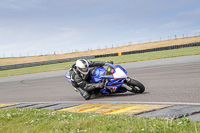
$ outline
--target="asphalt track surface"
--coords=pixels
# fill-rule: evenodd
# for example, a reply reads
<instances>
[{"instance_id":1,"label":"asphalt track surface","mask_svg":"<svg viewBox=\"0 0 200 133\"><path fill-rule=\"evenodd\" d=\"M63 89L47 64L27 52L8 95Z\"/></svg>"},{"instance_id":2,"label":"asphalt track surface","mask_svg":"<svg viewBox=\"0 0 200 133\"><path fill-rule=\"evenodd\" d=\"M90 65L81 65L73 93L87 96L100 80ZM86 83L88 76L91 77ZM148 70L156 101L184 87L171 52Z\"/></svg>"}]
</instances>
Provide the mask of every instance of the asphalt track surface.
<instances>
[{"instance_id":1,"label":"asphalt track surface","mask_svg":"<svg viewBox=\"0 0 200 133\"><path fill-rule=\"evenodd\" d=\"M200 104L200 55L196 55L194 56L188 56L147 61L136 62L134 63L127 63L121 64L128 72L128 76L141 82L145 85L146 91L142 94L137 94L128 92L124 93L93 97L88 101L84 101L80 94L74 91L73 87L67 81L64 75L67 71L58 71L24 75L16 76L4 77L0 78L0 103L35 102L122 102L155 103L174 103L185 104L183 103Z\"/></svg>"}]
</instances>

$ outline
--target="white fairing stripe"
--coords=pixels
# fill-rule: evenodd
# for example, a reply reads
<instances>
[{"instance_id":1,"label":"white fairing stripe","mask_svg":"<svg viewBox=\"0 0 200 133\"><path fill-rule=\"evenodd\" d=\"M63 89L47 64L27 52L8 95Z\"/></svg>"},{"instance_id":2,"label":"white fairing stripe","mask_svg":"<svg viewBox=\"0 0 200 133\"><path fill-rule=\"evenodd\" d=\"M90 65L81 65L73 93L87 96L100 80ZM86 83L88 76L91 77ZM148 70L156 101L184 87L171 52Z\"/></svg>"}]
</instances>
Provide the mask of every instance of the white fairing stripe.
<instances>
[{"instance_id":1,"label":"white fairing stripe","mask_svg":"<svg viewBox=\"0 0 200 133\"><path fill-rule=\"evenodd\" d=\"M115 79L120 78L127 78L127 75L123 72L125 71L121 70L118 66L116 69L115 67L115 74L114 72L113 76Z\"/></svg>"}]
</instances>

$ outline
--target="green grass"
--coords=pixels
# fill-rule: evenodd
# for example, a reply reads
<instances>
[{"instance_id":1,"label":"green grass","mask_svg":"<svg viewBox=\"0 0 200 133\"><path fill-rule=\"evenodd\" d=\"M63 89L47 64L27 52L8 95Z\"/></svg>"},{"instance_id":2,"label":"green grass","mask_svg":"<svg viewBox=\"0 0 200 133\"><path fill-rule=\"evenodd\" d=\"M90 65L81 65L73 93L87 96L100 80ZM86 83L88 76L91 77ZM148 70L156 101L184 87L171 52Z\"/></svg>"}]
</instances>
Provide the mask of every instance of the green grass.
<instances>
[{"instance_id":1,"label":"green grass","mask_svg":"<svg viewBox=\"0 0 200 133\"><path fill-rule=\"evenodd\" d=\"M30 67L15 69L7 70L0 71L0 77L10 76L17 75L27 74L36 73L42 72L53 71L60 70L69 69L75 61L73 62L60 63L56 64L44 65L40 66Z\"/></svg>"},{"instance_id":2,"label":"green grass","mask_svg":"<svg viewBox=\"0 0 200 133\"><path fill-rule=\"evenodd\" d=\"M102 132L103 133L126 133L130 132L137 133L147 132L162 133L164 132L169 133L175 133L180 132L191 133L200 132L200 122L190 121L189 119L183 118L175 120L174 119L154 118L149 118L133 116L125 115L104 115L100 114L78 113L62 112L58 111L48 110L39 110L33 109L26 108L22 109L0 109L0 132L5 133L14 133L18 132L21 133L25 132L30 133L44 133L42 132L52 133L56 132L60 133L78 133L76 132L98 133Z\"/></svg>"},{"instance_id":3,"label":"green grass","mask_svg":"<svg viewBox=\"0 0 200 133\"><path fill-rule=\"evenodd\" d=\"M107 61L111 60L114 61L115 64L121 63L132 62L148 60L152 60L157 59L174 57L183 56L196 55L200 54L200 47L191 47L189 48L185 48L170 50L161 51L144 53L128 55L118 56L112 57L100 58L92 59L94 62L94 60L103 61ZM68 62L55 64L39 66L24 68L8 70L0 71L0 77L10 76L15 75L19 75L26 74L43 72L50 71L62 70L69 69L73 63L75 63L75 61L73 62Z\"/></svg>"}]
</instances>

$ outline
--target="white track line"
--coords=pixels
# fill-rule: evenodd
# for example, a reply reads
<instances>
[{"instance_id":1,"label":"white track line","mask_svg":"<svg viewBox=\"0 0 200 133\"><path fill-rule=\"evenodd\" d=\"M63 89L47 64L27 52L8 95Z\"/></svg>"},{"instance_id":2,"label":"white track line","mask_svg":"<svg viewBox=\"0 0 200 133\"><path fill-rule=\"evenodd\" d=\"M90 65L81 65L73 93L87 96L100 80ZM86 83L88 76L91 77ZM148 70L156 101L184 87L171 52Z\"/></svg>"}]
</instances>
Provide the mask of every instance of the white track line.
<instances>
[{"instance_id":1,"label":"white track line","mask_svg":"<svg viewBox=\"0 0 200 133\"><path fill-rule=\"evenodd\" d=\"M143 102L127 101L51 101L47 102L15 102L18 103L78 103L82 104L87 103L114 103L112 104L121 103L125 103L140 104L153 104L168 105L194 105L198 106L196 105L200 106L200 103L193 103L177 102ZM1 104L13 104L13 102L11 103L0 103Z\"/></svg>"}]
</instances>

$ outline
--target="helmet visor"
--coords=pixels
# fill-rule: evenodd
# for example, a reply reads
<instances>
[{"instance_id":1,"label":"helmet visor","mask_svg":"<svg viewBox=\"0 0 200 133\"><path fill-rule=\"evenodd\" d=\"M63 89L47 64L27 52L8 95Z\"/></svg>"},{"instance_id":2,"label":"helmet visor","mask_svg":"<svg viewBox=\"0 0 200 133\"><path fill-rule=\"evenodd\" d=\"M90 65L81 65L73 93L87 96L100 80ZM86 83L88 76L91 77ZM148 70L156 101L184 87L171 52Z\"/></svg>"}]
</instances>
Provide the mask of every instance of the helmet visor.
<instances>
[{"instance_id":1,"label":"helmet visor","mask_svg":"<svg viewBox=\"0 0 200 133\"><path fill-rule=\"evenodd\" d=\"M88 70L88 68L80 68L82 72L87 72Z\"/></svg>"}]
</instances>

